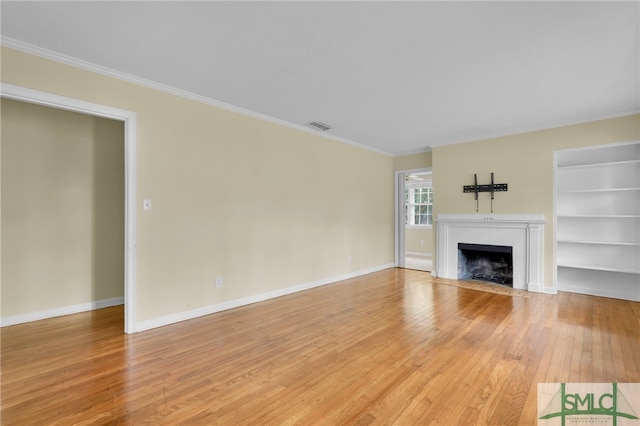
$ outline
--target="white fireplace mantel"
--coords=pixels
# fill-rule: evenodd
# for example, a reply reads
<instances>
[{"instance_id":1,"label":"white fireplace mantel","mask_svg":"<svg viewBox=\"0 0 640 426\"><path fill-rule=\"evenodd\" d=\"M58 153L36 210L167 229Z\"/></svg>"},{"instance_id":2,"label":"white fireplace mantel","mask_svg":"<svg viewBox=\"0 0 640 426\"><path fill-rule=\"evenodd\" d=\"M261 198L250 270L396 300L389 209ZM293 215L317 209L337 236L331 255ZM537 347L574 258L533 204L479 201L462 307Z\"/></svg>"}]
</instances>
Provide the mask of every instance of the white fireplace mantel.
<instances>
[{"instance_id":1,"label":"white fireplace mantel","mask_svg":"<svg viewBox=\"0 0 640 426\"><path fill-rule=\"evenodd\" d=\"M512 246L513 268L513 288L538 292L542 292L544 257L544 215L538 214L442 214L437 216L437 264L436 275L445 278L457 279L458 269L458 243L480 244L508 246Z\"/></svg>"}]
</instances>

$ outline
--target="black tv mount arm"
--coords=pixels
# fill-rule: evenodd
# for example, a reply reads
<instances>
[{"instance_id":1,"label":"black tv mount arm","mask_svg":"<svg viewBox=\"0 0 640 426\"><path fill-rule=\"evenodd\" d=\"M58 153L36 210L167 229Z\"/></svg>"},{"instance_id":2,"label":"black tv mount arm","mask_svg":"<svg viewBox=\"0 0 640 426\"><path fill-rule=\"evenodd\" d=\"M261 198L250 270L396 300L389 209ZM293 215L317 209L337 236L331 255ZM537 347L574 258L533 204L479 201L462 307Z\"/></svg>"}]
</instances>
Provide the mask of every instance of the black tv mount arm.
<instances>
[{"instance_id":1,"label":"black tv mount arm","mask_svg":"<svg viewBox=\"0 0 640 426\"><path fill-rule=\"evenodd\" d=\"M493 214L493 201L495 192L504 192L508 191L508 184L505 183L497 184L494 183L494 174L492 171L491 176L491 183L489 184L478 185L477 180L477 174L474 174L474 185L467 185L463 186L463 193L469 193L473 192L475 194L476 206L476 211L479 212L479 201L478 192L491 192L491 211Z\"/></svg>"}]
</instances>

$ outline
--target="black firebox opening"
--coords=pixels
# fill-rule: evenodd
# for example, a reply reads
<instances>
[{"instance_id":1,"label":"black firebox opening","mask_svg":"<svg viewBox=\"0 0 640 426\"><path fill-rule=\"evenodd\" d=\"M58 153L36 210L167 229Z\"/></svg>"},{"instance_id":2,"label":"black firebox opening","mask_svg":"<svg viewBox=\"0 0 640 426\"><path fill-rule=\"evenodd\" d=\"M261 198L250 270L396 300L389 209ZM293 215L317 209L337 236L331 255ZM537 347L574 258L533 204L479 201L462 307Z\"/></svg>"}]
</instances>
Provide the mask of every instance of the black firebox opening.
<instances>
[{"instance_id":1,"label":"black firebox opening","mask_svg":"<svg viewBox=\"0 0 640 426\"><path fill-rule=\"evenodd\" d=\"M478 280L492 282L511 287L513 286L513 266L512 247L508 246L474 244L458 243L458 279L463 279Z\"/></svg>"}]
</instances>

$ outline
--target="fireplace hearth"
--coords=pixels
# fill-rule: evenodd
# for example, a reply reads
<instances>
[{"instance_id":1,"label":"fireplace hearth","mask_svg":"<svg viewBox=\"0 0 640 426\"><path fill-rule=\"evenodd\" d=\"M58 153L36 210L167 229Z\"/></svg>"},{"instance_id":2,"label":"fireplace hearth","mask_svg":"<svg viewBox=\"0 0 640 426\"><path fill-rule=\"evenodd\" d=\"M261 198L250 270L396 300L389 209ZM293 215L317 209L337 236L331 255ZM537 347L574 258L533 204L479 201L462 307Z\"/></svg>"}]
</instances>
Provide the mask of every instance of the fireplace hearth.
<instances>
[{"instance_id":1,"label":"fireplace hearth","mask_svg":"<svg viewBox=\"0 0 640 426\"><path fill-rule=\"evenodd\" d=\"M475 280L491 282L511 287L513 287L513 265L512 246L507 246L476 244L458 243L458 279Z\"/></svg>"}]
</instances>

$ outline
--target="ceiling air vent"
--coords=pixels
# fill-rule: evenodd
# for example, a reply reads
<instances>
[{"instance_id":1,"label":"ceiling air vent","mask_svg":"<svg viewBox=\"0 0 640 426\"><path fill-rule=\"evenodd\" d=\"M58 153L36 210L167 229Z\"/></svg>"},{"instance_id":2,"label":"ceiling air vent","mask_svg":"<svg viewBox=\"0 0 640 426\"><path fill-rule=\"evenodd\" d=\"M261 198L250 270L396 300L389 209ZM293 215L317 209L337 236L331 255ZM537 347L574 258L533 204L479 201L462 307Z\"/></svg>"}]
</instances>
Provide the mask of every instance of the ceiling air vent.
<instances>
[{"instance_id":1,"label":"ceiling air vent","mask_svg":"<svg viewBox=\"0 0 640 426\"><path fill-rule=\"evenodd\" d=\"M328 131L332 127L324 123L316 121L314 121L312 122L307 123L307 125L321 131Z\"/></svg>"}]
</instances>

